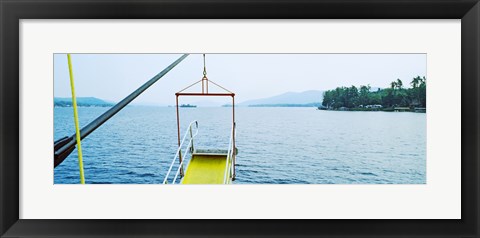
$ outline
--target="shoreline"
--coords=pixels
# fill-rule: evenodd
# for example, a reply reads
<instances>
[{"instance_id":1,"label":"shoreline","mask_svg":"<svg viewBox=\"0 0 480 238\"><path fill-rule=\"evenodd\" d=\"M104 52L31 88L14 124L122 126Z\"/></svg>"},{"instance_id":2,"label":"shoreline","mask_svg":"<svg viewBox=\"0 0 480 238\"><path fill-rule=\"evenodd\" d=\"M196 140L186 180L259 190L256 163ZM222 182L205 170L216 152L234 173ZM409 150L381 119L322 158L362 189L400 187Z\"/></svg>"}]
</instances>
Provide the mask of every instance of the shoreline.
<instances>
[{"instance_id":1,"label":"shoreline","mask_svg":"<svg viewBox=\"0 0 480 238\"><path fill-rule=\"evenodd\" d=\"M400 107L397 107L393 108L355 108L335 109L331 109L321 108L317 108L317 110L330 111L372 111L391 112L409 112L422 113L426 113L426 108L412 108Z\"/></svg>"}]
</instances>

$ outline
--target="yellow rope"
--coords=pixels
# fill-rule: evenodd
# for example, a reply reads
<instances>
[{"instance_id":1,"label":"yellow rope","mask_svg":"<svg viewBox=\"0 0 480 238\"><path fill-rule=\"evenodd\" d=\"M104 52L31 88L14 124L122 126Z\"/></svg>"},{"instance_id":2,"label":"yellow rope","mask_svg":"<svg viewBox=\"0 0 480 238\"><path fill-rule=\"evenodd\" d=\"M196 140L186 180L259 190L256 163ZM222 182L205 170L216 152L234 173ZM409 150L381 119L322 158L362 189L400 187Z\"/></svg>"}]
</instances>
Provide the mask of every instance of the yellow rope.
<instances>
[{"instance_id":1,"label":"yellow rope","mask_svg":"<svg viewBox=\"0 0 480 238\"><path fill-rule=\"evenodd\" d=\"M80 182L81 184L85 184L85 183L82 154L81 143L79 124L77 106L76 98L75 94L74 81L70 54L67 54L69 71L72 96L72 103L74 111L74 116L76 135L76 139L78 155L78 162L80 174Z\"/></svg>"}]
</instances>

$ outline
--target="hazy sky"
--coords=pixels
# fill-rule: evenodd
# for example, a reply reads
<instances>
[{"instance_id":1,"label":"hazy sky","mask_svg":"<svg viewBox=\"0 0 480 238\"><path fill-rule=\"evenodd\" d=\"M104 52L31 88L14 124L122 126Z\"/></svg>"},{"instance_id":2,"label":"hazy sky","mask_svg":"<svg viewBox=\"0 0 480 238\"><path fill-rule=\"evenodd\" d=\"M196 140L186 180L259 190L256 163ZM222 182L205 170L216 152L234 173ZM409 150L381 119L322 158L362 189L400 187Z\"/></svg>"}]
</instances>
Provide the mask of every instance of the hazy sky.
<instances>
[{"instance_id":1,"label":"hazy sky","mask_svg":"<svg viewBox=\"0 0 480 238\"><path fill-rule=\"evenodd\" d=\"M405 86L409 87L409 83L414 76L426 76L426 54L420 54L206 54L208 78L235 93L237 102L273 96L287 92L300 92L310 90L326 90L341 86L357 86L369 84L373 87L388 87L390 82L399 78L403 81ZM182 55L172 54L71 54L76 92L77 97L95 97L116 102L120 100L157 74ZM176 92L201 79L203 70L203 59L201 54L191 54L183 61L133 102L139 104L151 104L174 105ZM54 97L71 97L67 60L66 54L54 54ZM198 98L182 99L181 103L210 100L211 98ZM229 103L231 99L225 98L216 100L222 103ZM215 89L211 84L211 91L221 91Z\"/></svg>"}]
</instances>

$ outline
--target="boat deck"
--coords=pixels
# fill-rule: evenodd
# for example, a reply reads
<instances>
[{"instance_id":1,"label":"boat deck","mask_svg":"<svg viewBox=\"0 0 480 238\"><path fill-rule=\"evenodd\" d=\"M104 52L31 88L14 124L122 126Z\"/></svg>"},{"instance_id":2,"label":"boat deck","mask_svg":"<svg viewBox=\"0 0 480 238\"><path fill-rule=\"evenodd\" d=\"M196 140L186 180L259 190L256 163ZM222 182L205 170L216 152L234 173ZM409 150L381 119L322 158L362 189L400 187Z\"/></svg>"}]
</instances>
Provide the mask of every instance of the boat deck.
<instances>
[{"instance_id":1,"label":"boat deck","mask_svg":"<svg viewBox=\"0 0 480 238\"><path fill-rule=\"evenodd\" d=\"M192 155L192 157L185 172L185 175L182 180L181 184L224 184L224 180L227 158L227 152L218 150L205 150L203 151L195 151Z\"/></svg>"}]
</instances>

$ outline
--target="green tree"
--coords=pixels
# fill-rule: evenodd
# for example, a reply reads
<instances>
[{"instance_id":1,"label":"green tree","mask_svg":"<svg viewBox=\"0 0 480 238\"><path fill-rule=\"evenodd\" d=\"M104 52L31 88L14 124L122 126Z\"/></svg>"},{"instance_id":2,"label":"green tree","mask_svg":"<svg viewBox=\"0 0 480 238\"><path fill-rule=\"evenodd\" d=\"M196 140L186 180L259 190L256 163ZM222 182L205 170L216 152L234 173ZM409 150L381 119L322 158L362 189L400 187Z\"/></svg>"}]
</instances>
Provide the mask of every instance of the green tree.
<instances>
[{"instance_id":1,"label":"green tree","mask_svg":"<svg viewBox=\"0 0 480 238\"><path fill-rule=\"evenodd\" d=\"M422 107L426 107L426 79L427 78L423 77L420 83L419 88L419 98L420 104Z\"/></svg>"},{"instance_id":2,"label":"green tree","mask_svg":"<svg viewBox=\"0 0 480 238\"><path fill-rule=\"evenodd\" d=\"M371 99L370 93L371 95L370 90L371 89L370 85L364 86L363 84L361 87L360 85L359 96L358 103L361 105L365 106L370 104L370 97Z\"/></svg>"},{"instance_id":3,"label":"green tree","mask_svg":"<svg viewBox=\"0 0 480 238\"><path fill-rule=\"evenodd\" d=\"M358 89L354 86L352 85L351 87L346 89L346 104L345 102L346 107L351 108L356 108L358 105L358 100L359 94Z\"/></svg>"},{"instance_id":4,"label":"green tree","mask_svg":"<svg viewBox=\"0 0 480 238\"><path fill-rule=\"evenodd\" d=\"M397 86L397 82L395 81L391 82L390 86L391 84L391 89L394 90L395 90Z\"/></svg>"},{"instance_id":5,"label":"green tree","mask_svg":"<svg viewBox=\"0 0 480 238\"><path fill-rule=\"evenodd\" d=\"M414 78L413 79L410 84L411 84L414 89L417 88L422 81L422 77L421 79L420 76L418 76Z\"/></svg>"},{"instance_id":6,"label":"green tree","mask_svg":"<svg viewBox=\"0 0 480 238\"><path fill-rule=\"evenodd\" d=\"M397 79L396 83L397 89L401 90L403 86L403 82L399 79Z\"/></svg>"},{"instance_id":7,"label":"green tree","mask_svg":"<svg viewBox=\"0 0 480 238\"><path fill-rule=\"evenodd\" d=\"M382 90L381 97L381 103L383 107L390 107L394 106L395 101L394 99L394 95L395 87L391 87L393 88L389 88ZM391 83L396 85L396 82L393 82Z\"/></svg>"},{"instance_id":8,"label":"green tree","mask_svg":"<svg viewBox=\"0 0 480 238\"><path fill-rule=\"evenodd\" d=\"M390 83L390 88L380 89L375 92L371 92L371 88L370 85L362 85L358 88L353 85L350 87L338 87L333 90L328 90L324 92L323 105L329 108L337 109L341 107L356 108L360 106L372 105L379 104L385 107L398 107L396 106L409 107L426 106L426 78L424 77L416 76L410 84L413 88L403 88L403 82L399 79L398 79Z\"/></svg>"},{"instance_id":9,"label":"green tree","mask_svg":"<svg viewBox=\"0 0 480 238\"><path fill-rule=\"evenodd\" d=\"M332 106L334 98L333 91L328 90L324 92L323 98L322 105L328 108L330 108Z\"/></svg>"}]
</instances>

